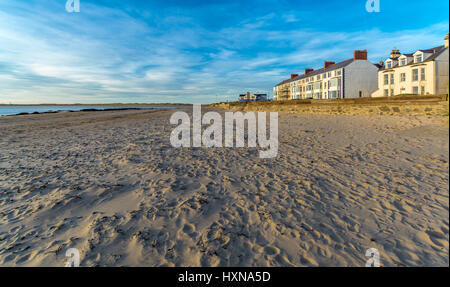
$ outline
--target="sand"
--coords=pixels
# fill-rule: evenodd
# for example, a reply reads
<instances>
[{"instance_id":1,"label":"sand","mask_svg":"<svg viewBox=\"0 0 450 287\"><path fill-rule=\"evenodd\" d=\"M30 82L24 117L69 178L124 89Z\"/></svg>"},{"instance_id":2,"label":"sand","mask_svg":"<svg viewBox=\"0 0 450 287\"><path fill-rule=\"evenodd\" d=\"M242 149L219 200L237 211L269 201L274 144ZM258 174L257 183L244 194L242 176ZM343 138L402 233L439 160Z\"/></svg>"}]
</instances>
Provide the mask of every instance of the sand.
<instances>
[{"instance_id":1,"label":"sand","mask_svg":"<svg viewBox=\"0 0 450 287\"><path fill-rule=\"evenodd\" d=\"M365 266L367 248L378 248L382 266L449 266L449 132L448 117L403 116L361 116L280 114L278 158L260 160L257 148L172 148L169 139L172 128L168 121L173 111L113 111L109 112L82 112L6 117L0 119L0 266L65 266L67 248L79 248L82 266Z\"/></svg>"}]
</instances>

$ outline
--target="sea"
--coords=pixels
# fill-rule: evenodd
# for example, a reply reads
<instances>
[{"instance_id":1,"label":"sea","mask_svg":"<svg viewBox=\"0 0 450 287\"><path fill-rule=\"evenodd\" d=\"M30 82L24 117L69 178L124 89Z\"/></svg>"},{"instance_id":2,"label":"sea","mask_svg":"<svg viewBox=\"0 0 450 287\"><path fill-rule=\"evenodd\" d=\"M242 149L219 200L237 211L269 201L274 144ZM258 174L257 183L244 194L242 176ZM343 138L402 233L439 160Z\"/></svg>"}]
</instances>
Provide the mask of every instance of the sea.
<instances>
[{"instance_id":1,"label":"sea","mask_svg":"<svg viewBox=\"0 0 450 287\"><path fill-rule=\"evenodd\" d=\"M34 105L26 106L5 105L1 106L0 104L0 116L19 115L24 114L51 113L58 112L81 111L91 111L96 110L100 111L105 110L112 110L135 109L169 109L174 107L156 106L123 106L125 105L115 106L112 105L108 106L89 106L85 105L79 106L75 105L71 106L65 105L61 106L53 105L45 106L47 105L40 105L32 106Z\"/></svg>"}]
</instances>

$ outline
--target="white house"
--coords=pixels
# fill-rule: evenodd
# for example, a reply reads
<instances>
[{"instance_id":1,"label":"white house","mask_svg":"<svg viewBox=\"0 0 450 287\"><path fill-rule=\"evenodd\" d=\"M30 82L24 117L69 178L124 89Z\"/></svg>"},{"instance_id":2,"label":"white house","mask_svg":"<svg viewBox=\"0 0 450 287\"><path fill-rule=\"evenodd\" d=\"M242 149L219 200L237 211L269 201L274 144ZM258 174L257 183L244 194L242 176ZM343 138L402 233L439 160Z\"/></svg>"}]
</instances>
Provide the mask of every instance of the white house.
<instances>
[{"instance_id":1,"label":"white house","mask_svg":"<svg viewBox=\"0 0 450 287\"><path fill-rule=\"evenodd\" d=\"M404 94L419 94L423 95L428 94L448 94L449 80L449 60L448 33L444 45L428 49L418 50L413 53L405 54L401 54L399 50L392 50L390 57L385 61L383 66L378 73L378 90L372 94L372 97L390 96Z\"/></svg>"},{"instance_id":2,"label":"white house","mask_svg":"<svg viewBox=\"0 0 450 287\"><path fill-rule=\"evenodd\" d=\"M301 75L292 74L290 79L283 81L274 87L274 100L301 99L325 99L348 98L369 97L377 88L377 75L380 67L372 63L367 60L367 50L355 50L353 58L336 63L327 61L324 62L324 67L317 70L309 69L305 69L305 73Z\"/></svg>"}]
</instances>

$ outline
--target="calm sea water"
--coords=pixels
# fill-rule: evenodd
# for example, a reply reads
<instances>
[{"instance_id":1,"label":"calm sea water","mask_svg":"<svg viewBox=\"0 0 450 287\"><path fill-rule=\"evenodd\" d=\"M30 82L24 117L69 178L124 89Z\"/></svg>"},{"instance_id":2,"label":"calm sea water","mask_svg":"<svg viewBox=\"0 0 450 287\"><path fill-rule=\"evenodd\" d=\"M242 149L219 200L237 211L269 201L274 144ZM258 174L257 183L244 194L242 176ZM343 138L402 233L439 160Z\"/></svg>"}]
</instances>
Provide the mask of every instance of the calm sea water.
<instances>
[{"instance_id":1,"label":"calm sea water","mask_svg":"<svg viewBox=\"0 0 450 287\"><path fill-rule=\"evenodd\" d=\"M108 109L128 109L126 108L135 109L161 109L174 108L172 107L166 107L156 106L154 107L150 106L146 107L126 106L0 106L0 116L13 115L24 113L33 113L37 112L39 113L50 112L79 111L89 109L103 110Z\"/></svg>"}]
</instances>

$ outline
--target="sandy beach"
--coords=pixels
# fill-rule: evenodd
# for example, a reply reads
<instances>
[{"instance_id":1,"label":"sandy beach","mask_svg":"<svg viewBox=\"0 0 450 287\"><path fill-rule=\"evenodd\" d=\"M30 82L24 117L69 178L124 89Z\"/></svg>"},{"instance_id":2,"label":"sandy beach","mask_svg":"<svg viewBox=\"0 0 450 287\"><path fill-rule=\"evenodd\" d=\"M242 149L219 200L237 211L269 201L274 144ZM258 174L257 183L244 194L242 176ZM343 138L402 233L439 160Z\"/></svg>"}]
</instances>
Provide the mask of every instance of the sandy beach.
<instances>
[{"instance_id":1,"label":"sandy beach","mask_svg":"<svg viewBox=\"0 0 450 287\"><path fill-rule=\"evenodd\" d=\"M279 114L279 152L275 159L259 159L257 148L172 148L169 139L173 126L168 122L173 110L131 110L127 111L81 112L4 117L0 119L0 266L65 266L67 248L79 248L82 266L364 266L367 259L365 253L368 248L378 248L382 266L449 266L449 117L431 116L320 115ZM190 107L181 107L188 112L192 111Z\"/></svg>"}]
</instances>

